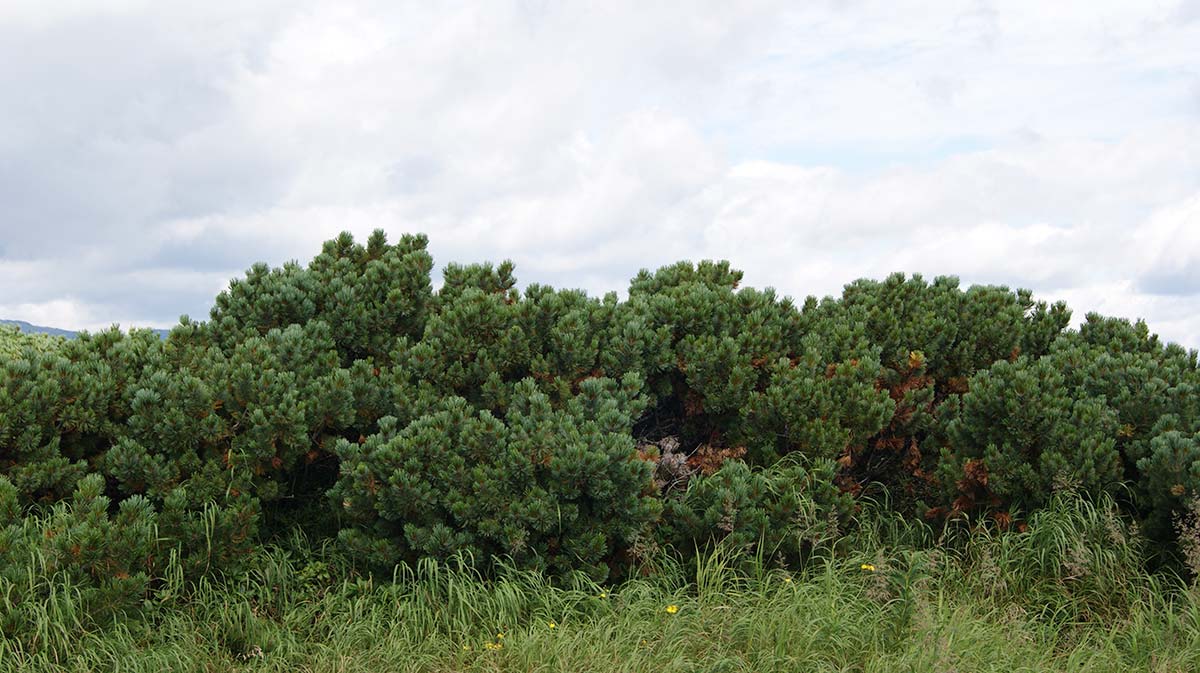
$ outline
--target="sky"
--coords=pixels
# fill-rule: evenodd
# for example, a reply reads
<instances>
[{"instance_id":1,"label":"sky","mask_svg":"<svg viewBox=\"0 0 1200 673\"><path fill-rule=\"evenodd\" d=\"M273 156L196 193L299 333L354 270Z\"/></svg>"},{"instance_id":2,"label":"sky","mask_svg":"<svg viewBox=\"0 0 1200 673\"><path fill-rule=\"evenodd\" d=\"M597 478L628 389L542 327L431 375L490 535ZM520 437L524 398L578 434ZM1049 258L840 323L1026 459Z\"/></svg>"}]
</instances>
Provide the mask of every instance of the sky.
<instances>
[{"instance_id":1,"label":"sky","mask_svg":"<svg viewBox=\"0 0 1200 673\"><path fill-rule=\"evenodd\" d=\"M204 320L216 294L255 262L309 261L338 232L426 232L436 263L514 260L519 283L623 292L633 274L682 260L726 259L746 273L744 283L795 297L837 295L847 282L897 271L1033 289L1038 299L1067 301L1079 319L1088 311L1146 320L1154 332L1195 349L1200 341L1200 0L1047 2L770 1L706 2L418 2L339 0L162 2L158 0L0 0L0 316L68 329L172 325L183 313Z\"/></svg>"}]
</instances>

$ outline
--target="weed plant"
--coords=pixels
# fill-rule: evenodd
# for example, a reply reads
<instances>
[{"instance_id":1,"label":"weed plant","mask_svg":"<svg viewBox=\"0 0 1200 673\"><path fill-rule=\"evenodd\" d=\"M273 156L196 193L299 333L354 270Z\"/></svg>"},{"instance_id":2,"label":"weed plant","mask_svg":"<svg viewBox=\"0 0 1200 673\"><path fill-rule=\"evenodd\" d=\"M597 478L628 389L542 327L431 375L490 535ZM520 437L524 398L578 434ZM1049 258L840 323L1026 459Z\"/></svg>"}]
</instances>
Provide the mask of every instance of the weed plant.
<instances>
[{"instance_id":1,"label":"weed plant","mask_svg":"<svg viewBox=\"0 0 1200 673\"><path fill-rule=\"evenodd\" d=\"M725 545L685 562L665 552L649 562L644 575L615 586L599 585L579 575L553 581L536 572L508 568L488 579L478 575L469 561L398 566L390 578L367 574L327 543L313 549L299 532L260 549L238 575L189 582L175 559L138 606L112 620L96 621L66 576L40 576L33 565L22 582L4 581L0 609L10 615L24 591L43 595L29 627L0 639L0 670L36 673L55 671L424 671L866 671L1200 671L1200 591L1168 570L1148 571L1141 540L1112 505L1061 494L1047 509L1031 517L1025 530L1000 531L965 523L938 533L880 509L863 512L841 541L819 548L802 568L770 568L761 558Z\"/></svg>"}]
</instances>

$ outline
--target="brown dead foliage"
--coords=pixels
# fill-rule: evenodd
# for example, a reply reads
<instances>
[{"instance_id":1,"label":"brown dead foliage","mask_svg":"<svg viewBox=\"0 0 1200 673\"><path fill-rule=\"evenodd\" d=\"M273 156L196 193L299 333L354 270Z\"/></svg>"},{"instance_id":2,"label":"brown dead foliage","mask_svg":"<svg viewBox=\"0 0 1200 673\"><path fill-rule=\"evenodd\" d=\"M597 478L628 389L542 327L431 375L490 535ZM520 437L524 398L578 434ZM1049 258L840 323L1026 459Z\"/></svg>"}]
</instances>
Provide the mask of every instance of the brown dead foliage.
<instances>
[{"instance_id":1,"label":"brown dead foliage","mask_svg":"<svg viewBox=\"0 0 1200 673\"><path fill-rule=\"evenodd\" d=\"M963 466L963 477L955 483L960 494L953 504L951 513L958 513L968 511L981 506L986 506L992 508L998 507L1001 503L1000 499L990 492L988 487L989 473L984 461L977 459L969 459Z\"/></svg>"},{"instance_id":2,"label":"brown dead foliage","mask_svg":"<svg viewBox=\"0 0 1200 673\"><path fill-rule=\"evenodd\" d=\"M719 470L722 464L728 460L741 458L746 452L746 447L719 447L708 444L701 444L687 459L688 466L706 476L710 475Z\"/></svg>"}]
</instances>

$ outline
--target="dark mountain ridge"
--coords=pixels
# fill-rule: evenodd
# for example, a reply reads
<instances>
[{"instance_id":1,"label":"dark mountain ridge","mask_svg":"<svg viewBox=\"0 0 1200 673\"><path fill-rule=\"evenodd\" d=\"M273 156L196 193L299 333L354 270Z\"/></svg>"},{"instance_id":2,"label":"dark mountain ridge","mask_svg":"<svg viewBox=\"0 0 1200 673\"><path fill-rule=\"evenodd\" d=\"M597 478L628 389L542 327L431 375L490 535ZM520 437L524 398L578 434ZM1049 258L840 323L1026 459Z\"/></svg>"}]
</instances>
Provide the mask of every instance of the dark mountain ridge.
<instances>
[{"instance_id":1,"label":"dark mountain ridge","mask_svg":"<svg viewBox=\"0 0 1200 673\"><path fill-rule=\"evenodd\" d=\"M58 328L35 325L24 321L4 319L0 319L0 325L15 325L22 333L31 334L44 334L54 336L60 336L69 339L73 339L78 335L79 331L67 330ZM161 338L165 338L169 333L170 329L153 329Z\"/></svg>"}]
</instances>

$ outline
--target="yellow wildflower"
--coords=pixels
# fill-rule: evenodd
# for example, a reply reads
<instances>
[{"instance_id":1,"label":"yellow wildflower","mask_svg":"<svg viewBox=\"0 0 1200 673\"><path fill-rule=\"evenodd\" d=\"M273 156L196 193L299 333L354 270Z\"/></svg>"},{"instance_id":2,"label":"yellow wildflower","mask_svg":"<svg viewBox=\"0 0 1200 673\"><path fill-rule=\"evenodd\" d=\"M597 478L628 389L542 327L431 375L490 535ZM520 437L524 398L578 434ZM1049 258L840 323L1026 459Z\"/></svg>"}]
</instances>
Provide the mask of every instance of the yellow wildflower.
<instances>
[{"instance_id":1,"label":"yellow wildflower","mask_svg":"<svg viewBox=\"0 0 1200 673\"><path fill-rule=\"evenodd\" d=\"M608 592L604 591L603 591L598 594L598 598L604 599L608 598Z\"/></svg>"},{"instance_id":2,"label":"yellow wildflower","mask_svg":"<svg viewBox=\"0 0 1200 673\"><path fill-rule=\"evenodd\" d=\"M496 638L502 640L505 638L505 634L503 632L499 632L496 637L498 637Z\"/></svg>"},{"instance_id":3,"label":"yellow wildflower","mask_svg":"<svg viewBox=\"0 0 1200 673\"><path fill-rule=\"evenodd\" d=\"M679 609L677 605L674 604L666 606L665 610L668 614L672 614L672 615L677 613Z\"/></svg>"},{"instance_id":4,"label":"yellow wildflower","mask_svg":"<svg viewBox=\"0 0 1200 673\"><path fill-rule=\"evenodd\" d=\"M462 645L462 650L465 651L471 651L471 646L467 644L463 644L465 645Z\"/></svg>"},{"instance_id":5,"label":"yellow wildflower","mask_svg":"<svg viewBox=\"0 0 1200 673\"><path fill-rule=\"evenodd\" d=\"M783 581L786 583L790 583L789 584L793 582L793 579L790 577L785 577Z\"/></svg>"},{"instance_id":6,"label":"yellow wildflower","mask_svg":"<svg viewBox=\"0 0 1200 673\"><path fill-rule=\"evenodd\" d=\"M489 642L484 644L487 650L498 650L503 648L503 643L493 643Z\"/></svg>"},{"instance_id":7,"label":"yellow wildflower","mask_svg":"<svg viewBox=\"0 0 1200 673\"><path fill-rule=\"evenodd\" d=\"M864 571L873 572L876 570L875 566L871 564L863 564L859 567Z\"/></svg>"},{"instance_id":8,"label":"yellow wildflower","mask_svg":"<svg viewBox=\"0 0 1200 673\"><path fill-rule=\"evenodd\" d=\"M551 629L553 629L557 628L557 624L553 621L549 621L547 626Z\"/></svg>"}]
</instances>

